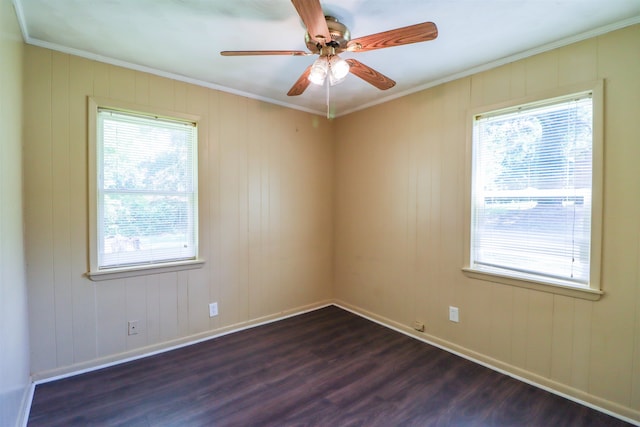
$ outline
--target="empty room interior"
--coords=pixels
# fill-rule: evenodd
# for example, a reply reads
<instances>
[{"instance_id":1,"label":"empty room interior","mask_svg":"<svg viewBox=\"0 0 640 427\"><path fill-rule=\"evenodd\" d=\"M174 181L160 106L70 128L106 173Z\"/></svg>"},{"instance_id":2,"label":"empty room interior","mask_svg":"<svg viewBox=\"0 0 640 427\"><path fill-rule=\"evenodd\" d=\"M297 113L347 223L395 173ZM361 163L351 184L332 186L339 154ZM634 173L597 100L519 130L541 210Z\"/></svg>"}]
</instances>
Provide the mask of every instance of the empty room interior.
<instances>
[{"instance_id":1,"label":"empty room interior","mask_svg":"<svg viewBox=\"0 0 640 427\"><path fill-rule=\"evenodd\" d=\"M598 1L516 2L417 2L284 0L274 1L97 2L0 0L0 426L27 426L44 386L185 351L209 358L200 345L242 346L244 333L258 341L288 327L297 341L289 354L317 344L315 353L348 363L361 352L375 365L374 353L392 367L387 351L366 347L383 341L426 353L421 363L447 355L485 369L608 416L611 421L640 424L640 2L631 0ZM172 132L192 131L180 147L155 156L175 155L151 178L148 151L173 144L178 137L153 136L150 148L111 147L110 137L143 121L157 122ZM348 425L385 425L408 401L381 392L373 397L378 411ZM293 405L268 425L323 425L330 420ZM525 28L509 17L557 19L563 11L562 31L548 35L544 22ZM416 367L405 389L418 390L436 382ZM571 272L555 264L554 241L563 239ZM574 137L576 148L541 148L555 131L561 143ZM338 53L348 61L350 75L335 83ZM144 423L99 421L85 425L155 425L147 413ZM425 425L456 425L456 414L449 413ZM354 372L350 385L375 394L375 380L367 387ZM333 389L331 396L319 396L329 405L348 398ZM567 104L575 119L550 120ZM328 77L317 86L311 77L317 64ZM232 425L199 417L189 425ZM415 414L429 403L417 397L410 405ZM544 233L522 238L533 226L546 227ZM471 408L465 425L500 425L475 421ZM566 221L552 229L549 211ZM320 13L320 30L305 30ZM256 355L232 352L239 363ZM500 7L488 20L482 7ZM319 327L343 324L333 335ZM387 29L392 40L372 41ZM521 238L538 249L518 249ZM245 411L268 412L257 402ZM364 340L352 349L346 337ZM498 414L477 409L488 421ZM340 425L340 413L334 412L331 425ZM213 393L193 399L223 399ZM538 160L556 154L567 160ZM390 381L401 396L404 385ZM281 354L264 345L263 354Z\"/></svg>"}]
</instances>

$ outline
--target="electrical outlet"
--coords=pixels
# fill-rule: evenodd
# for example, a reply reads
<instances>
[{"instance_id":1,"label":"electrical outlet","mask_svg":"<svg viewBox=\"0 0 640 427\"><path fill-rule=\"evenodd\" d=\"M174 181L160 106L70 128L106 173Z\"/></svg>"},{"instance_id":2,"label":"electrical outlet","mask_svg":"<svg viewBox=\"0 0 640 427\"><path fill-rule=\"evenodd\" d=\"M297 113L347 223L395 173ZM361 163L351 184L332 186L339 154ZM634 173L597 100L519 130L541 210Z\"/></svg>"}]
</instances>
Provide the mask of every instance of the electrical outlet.
<instances>
[{"instance_id":1,"label":"electrical outlet","mask_svg":"<svg viewBox=\"0 0 640 427\"><path fill-rule=\"evenodd\" d=\"M416 331L423 332L424 332L425 328L425 324L423 322L416 320L413 323L413 327Z\"/></svg>"},{"instance_id":2,"label":"electrical outlet","mask_svg":"<svg viewBox=\"0 0 640 427\"><path fill-rule=\"evenodd\" d=\"M217 316L218 314L218 306L217 302L214 302L209 304L209 316L212 317Z\"/></svg>"},{"instance_id":3,"label":"electrical outlet","mask_svg":"<svg viewBox=\"0 0 640 427\"><path fill-rule=\"evenodd\" d=\"M128 335L134 335L138 334L138 320L130 320L132 321L128 321Z\"/></svg>"},{"instance_id":4,"label":"electrical outlet","mask_svg":"<svg viewBox=\"0 0 640 427\"><path fill-rule=\"evenodd\" d=\"M458 307L449 306L449 319L450 321L458 323L459 321L459 311Z\"/></svg>"}]
</instances>

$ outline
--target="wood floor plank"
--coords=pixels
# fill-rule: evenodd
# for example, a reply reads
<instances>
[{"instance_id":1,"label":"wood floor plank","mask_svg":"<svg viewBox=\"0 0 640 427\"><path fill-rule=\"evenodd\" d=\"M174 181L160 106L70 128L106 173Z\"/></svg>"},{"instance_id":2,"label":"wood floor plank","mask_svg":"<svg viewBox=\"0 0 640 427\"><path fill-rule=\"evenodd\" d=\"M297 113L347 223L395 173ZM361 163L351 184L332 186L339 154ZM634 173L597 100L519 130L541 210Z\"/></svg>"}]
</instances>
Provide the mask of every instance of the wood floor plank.
<instances>
[{"instance_id":1,"label":"wood floor plank","mask_svg":"<svg viewBox=\"0 0 640 427\"><path fill-rule=\"evenodd\" d=\"M35 390L28 426L386 426L623 426L627 423L516 380L396 332L336 307L328 307L316 311L124 364L40 385Z\"/></svg>"}]
</instances>

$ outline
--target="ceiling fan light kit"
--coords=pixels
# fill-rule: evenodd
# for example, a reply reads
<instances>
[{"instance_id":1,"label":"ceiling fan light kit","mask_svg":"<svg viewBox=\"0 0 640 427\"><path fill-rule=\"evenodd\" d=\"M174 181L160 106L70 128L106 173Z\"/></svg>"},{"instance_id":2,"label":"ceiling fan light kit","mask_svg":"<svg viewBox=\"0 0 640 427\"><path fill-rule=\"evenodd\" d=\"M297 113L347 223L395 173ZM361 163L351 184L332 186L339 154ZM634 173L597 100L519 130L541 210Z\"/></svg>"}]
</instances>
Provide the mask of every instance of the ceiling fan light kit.
<instances>
[{"instance_id":1,"label":"ceiling fan light kit","mask_svg":"<svg viewBox=\"0 0 640 427\"><path fill-rule=\"evenodd\" d=\"M329 53L323 54L312 64L309 73L308 80L317 85L323 85L328 75L329 78L329 82L331 86L341 83L345 79L349 72L349 63L337 55L334 48L330 47L329 49L325 48L322 48L323 52L328 49Z\"/></svg>"},{"instance_id":2,"label":"ceiling fan light kit","mask_svg":"<svg viewBox=\"0 0 640 427\"><path fill-rule=\"evenodd\" d=\"M332 86L341 82L345 79L349 72L350 67L348 63L337 55L329 57L329 71L330 83Z\"/></svg>"},{"instance_id":3,"label":"ceiling fan light kit","mask_svg":"<svg viewBox=\"0 0 640 427\"><path fill-rule=\"evenodd\" d=\"M434 23L426 22L357 38L352 40L349 29L336 18L331 16L325 16L319 0L291 0L306 28L305 43L310 52L287 50L227 51L220 52L224 56L275 55L306 56L316 54L320 57L304 71L288 92L287 96L297 96L302 94L311 82L322 86L328 77L328 83L332 86L341 82L351 73L383 91L392 88L397 83L388 77L352 58L344 60L338 54L344 52L354 53L432 40L438 36L438 30Z\"/></svg>"},{"instance_id":4,"label":"ceiling fan light kit","mask_svg":"<svg viewBox=\"0 0 640 427\"><path fill-rule=\"evenodd\" d=\"M326 78L328 71L329 64L325 57L319 57L312 65L308 77L309 81L317 85L322 85Z\"/></svg>"}]
</instances>

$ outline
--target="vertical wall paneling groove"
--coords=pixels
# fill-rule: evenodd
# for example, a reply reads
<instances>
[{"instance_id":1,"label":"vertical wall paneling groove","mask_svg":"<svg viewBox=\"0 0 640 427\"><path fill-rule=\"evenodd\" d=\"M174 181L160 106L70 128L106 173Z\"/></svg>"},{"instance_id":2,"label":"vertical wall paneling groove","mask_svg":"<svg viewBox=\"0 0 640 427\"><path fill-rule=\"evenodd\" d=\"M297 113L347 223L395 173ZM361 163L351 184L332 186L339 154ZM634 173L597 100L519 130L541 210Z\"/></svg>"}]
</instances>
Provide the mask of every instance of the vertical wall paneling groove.
<instances>
[{"instance_id":1,"label":"vertical wall paneling groove","mask_svg":"<svg viewBox=\"0 0 640 427\"><path fill-rule=\"evenodd\" d=\"M551 355L551 370L550 377L555 380L563 383L570 384L572 375L573 334L574 323L573 325L575 299L554 294L553 301Z\"/></svg>"},{"instance_id":2,"label":"vertical wall paneling groove","mask_svg":"<svg viewBox=\"0 0 640 427\"><path fill-rule=\"evenodd\" d=\"M416 227L416 244L415 249L416 253L415 290L416 296L414 304L414 314L417 318L424 317L426 331L433 333L442 329L442 323L438 324L435 310L430 309L435 296L432 292L436 290L433 283L428 277L431 271L431 266L427 263L433 258L428 255L432 249L430 244L432 240L429 226L431 215L430 207L432 195L430 182L431 172L429 165L433 160L431 152L432 139L421 137L432 122L431 114L429 114L430 103L428 97L422 96L410 105L414 136L416 147Z\"/></svg>"},{"instance_id":3,"label":"vertical wall paneling groove","mask_svg":"<svg viewBox=\"0 0 640 427\"><path fill-rule=\"evenodd\" d=\"M403 295L405 299L402 303L407 308L406 313L406 318L409 322L414 318L419 321L426 322L422 315L417 314L415 299L410 298L419 285L417 281L418 276L417 271L418 264L417 259L417 207L419 194L418 193L418 160L417 155L420 143L415 136L416 134L415 125L410 125L402 129L402 137L407 140L406 160L407 164L406 173L406 178L407 196L405 208L406 212L406 225L403 231L406 244L405 253L406 251L407 290ZM410 118L414 111L410 106L405 106L403 113Z\"/></svg>"},{"instance_id":4,"label":"vertical wall paneling groove","mask_svg":"<svg viewBox=\"0 0 640 427\"><path fill-rule=\"evenodd\" d=\"M511 322L512 325L510 338L511 350L511 357L510 362L515 366L526 366L527 362L527 323L529 308L529 303L528 298L529 292L520 288L514 288L512 292L513 294L513 306Z\"/></svg>"},{"instance_id":5,"label":"vertical wall paneling groove","mask_svg":"<svg viewBox=\"0 0 640 427\"><path fill-rule=\"evenodd\" d=\"M251 210L248 190L250 177L248 167L249 163L248 148L249 143L248 136L248 131L251 126L247 110L250 100L247 98L238 98L239 102L239 107L238 116L244 125L239 127L240 132L238 144L239 152L237 178L239 183L238 200L238 207L241 214L238 224L238 238L241 246L244 248L243 253L244 259L242 263L238 265L238 285L234 287L237 293L236 297L238 302L238 310L240 317L238 321L245 318L250 318L249 279L250 256L249 235L249 219Z\"/></svg>"},{"instance_id":6,"label":"vertical wall paneling groove","mask_svg":"<svg viewBox=\"0 0 640 427\"><path fill-rule=\"evenodd\" d=\"M178 335L181 336L187 336L191 334L190 321L189 314L190 310L189 299L188 276L188 272L185 271L175 272L176 278L175 286L177 295L176 300L177 311L178 315L177 317Z\"/></svg>"},{"instance_id":7,"label":"vertical wall paneling groove","mask_svg":"<svg viewBox=\"0 0 640 427\"><path fill-rule=\"evenodd\" d=\"M487 354L496 359L510 361L512 360L512 351L509 339L505 339L512 335L513 327L512 318L513 320L513 289L509 287L496 285L491 288L490 340L487 344L488 347Z\"/></svg>"},{"instance_id":8,"label":"vertical wall paneling groove","mask_svg":"<svg viewBox=\"0 0 640 427\"><path fill-rule=\"evenodd\" d=\"M144 285L145 301L146 302L144 323L145 329L146 344L151 345L159 342L160 332L160 321L161 317L160 304L160 285L168 274L162 274L152 280L147 280Z\"/></svg>"},{"instance_id":9,"label":"vertical wall paneling groove","mask_svg":"<svg viewBox=\"0 0 640 427\"><path fill-rule=\"evenodd\" d=\"M104 66L98 63L93 63L93 91L92 95L97 97L101 97L110 98L110 79L109 70L110 66Z\"/></svg>"},{"instance_id":10,"label":"vertical wall paneling groove","mask_svg":"<svg viewBox=\"0 0 640 427\"><path fill-rule=\"evenodd\" d=\"M272 273L270 259L270 234L271 230L270 225L270 204L272 199L270 196L270 172L272 169L270 155L272 144L261 138L260 145L260 150L261 166L259 179L260 185L259 191L260 197L259 203L261 207L259 223L260 223L260 230L258 234L258 238L261 246L260 261L261 272L258 293L254 293L255 297L252 301L258 301L254 303L260 306L260 315L263 315L269 311L273 305L271 301L272 297L268 291L272 278ZM256 105L256 117L260 124L259 128L261 135L273 135L271 117L274 113L268 106L260 105Z\"/></svg>"},{"instance_id":11,"label":"vertical wall paneling groove","mask_svg":"<svg viewBox=\"0 0 640 427\"><path fill-rule=\"evenodd\" d=\"M523 376L640 421L640 310L638 285L638 246L640 207L640 173L637 165L640 104L640 58L638 54L639 24L422 91L336 120L335 253L335 299L345 304L410 330L413 319L426 322L426 337ZM460 272L465 261L464 244L468 182L467 129L470 109L506 102L572 85L589 83L599 79L604 80L604 205L602 279L605 296L595 302L468 278ZM410 177L401 182L390 178L398 167L409 169L404 173L417 173L415 185ZM416 268L401 269L395 254L415 256ZM391 215L393 204L416 208L414 213ZM460 323L448 321L449 305L460 307ZM398 158L412 152L415 159L399 167ZM389 124L393 124L394 134L388 134Z\"/></svg>"},{"instance_id":12,"label":"vertical wall paneling groove","mask_svg":"<svg viewBox=\"0 0 640 427\"><path fill-rule=\"evenodd\" d=\"M277 162L277 150L280 139L279 128L274 123L276 122L270 122L266 134L272 135L272 138L266 146L265 155L265 162L267 166L263 180L264 180L263 191L264 191L263 200L265 207L263 238L269 250L268 250L265 261L265 273L267 286L271 287L275 283L280 281L277 275L276 262L278 258L278 244L279 240L277 234L277 209L279 197L279 183L276 178L276 174L279 169ZM278 306L276 302L278 296L272 293L268 293L265 297L265 303L269 311L278 311ZM272 121L277 112L269 112L270 118Z\"/></svg>"},{"instance_id":13,"label":"vertical wall paneling groove","mask_svg":"<svg viewBox=\"0 0 640 427\"><path fill-rule=\"evenodd\" d=\"M174 100L172 110L176 111L180 111L184 112L187 111L187 92L188 84L183 82L173 81L173 93L174 91L173 100Z\"/></svg>"},{"instance_id":14,"label":"vertical wall paneling groove","mask_svg":"<svg viewBox=\"0 0 640 427\"><path fill-rule=\"evenodd\" d=\"M115 66L108 66L107 71L109 75L109 98L131 102L135 102L136 98L136 81L135 79L136 71L130 70Z\"/></svg>"},{"instance_id":15,"label":"vertical wall paneling groove","mask_svg":"<svg viewBox=\"0 0 640 427\"><path fill-rule=\"evenodd\" d=\"M427 206L429 219L427 239L424 244L428 246L426 260L428 267L428 273L426 279L429 284L429 299L430 311L436 319L436 325L442 317L438 316L437 312L443 313L438 306L437 302L448 297L452 305L459 306L459 300L455 290L441 280L442 264L436 261L440 252L442 241L442 228L435 225L440 223L442 208L442 157L441 130L438 124L442 123L443 113L439 100L445 89L441 87L436 89L435 96L429 100L429 107L425 114L429 116L423 138L428 141L429 147L428 153L429 157L428 168L429 202ZM460 331L457 325L440 321L442 330L451 329L454 336L459 336Z\"/></svg>"},{"instance_id":16,"label":"vertical wall paneling groove","mask_svg":"<svg viewBox=\"0 0 640 427\"><path fill-rule=\"evenodd\" d=\"M149 105L159 107L168 110L173 110L174 106L174 84L177 82L154 75L150 75L149 78Z\"/></svg>"},{"instance_id":17,"label":"vertical wall paneling groove","mask_svg":"<svg viewBox=\"0 0 640 427\"><path fill-rule=\"evenodd\" d=\"M589 370L591 354L591 324L593 303L582 300L575 300L574 305L573 334L571 361L571 372L572 376L569 384L576 389L585 390L589 390Z\"/></svg>"},{"instance_id":18,"label":"vertical wall paneling groove","mask_svg":"<svg viewBox=\"0 0 640 427\"><path fill-rule=\"evenodd\" d=\"M69 109L69 56L57 53L52 53L52 64L51 97L59 102L59 108L52 109L51 131L52 149L52 183L53 189L51 197L52 206L51 210L52 224L60 224L53 229L53 272L56 342L56 350L58 364L72 364L74 359L73 350L73 311L65 309L67 302L72 299L71 269L68 262L62 262L69 259L71 247L70 236L70 182Z\"/></svg>"},{"instance_id":19,"label":"vertical wall paneling groove","mask_svg":"<svg viewBox=\"0 0 640 427\"><path fill-rule=\"evenodd\" d=\"M529 294L528 310L526 338L527 342L526 349L526 369L544 377L549 377L551 373L551 345L553 313L553 303L554 295L548 293L537 292Z\"/></svg>"},{"instance_id":20,"label":"vertical wall paneling groove","mask_svg":"<svg viewBox=\"0 0 640 427\"><path fill-rule=\"evenodd\" d=\"M149 75L145 73L139 72L135 72L135 103L142 105L149 105Z\"/></svg>"},{"instance_id":21,"label":"vertical wall paneling groove","mask_svg":"<svg viewBox=\"0 0 640 427\"><path fill-rule=\"evenodd\" d=\"M256 318L263 314L261 309L262 293L262 278L260 274L263 250L261 233L262 203L261 191L262 187L262 166L261 161L264 142L260 136L265 132L264 125L257 111L258 102L249 101L248 110L249 123L248 130L248 145L247 158L248 162L247 171L249 175L248 183L249 183L247 202L249 212L248 229L249 240L248 245L249 250L248 259L248 283L251 288L249 292L248 309L249 317Z\"/></svg>"},{"instance_id":22,"label":"vertical wall paneling groove","mask_svg":"<svg viewBox=\"0 0 640 427\"><path fill-rule=\"evenodd\" d=\"M67 118L69 127L69 144L70 156L69 165L78 165L69 169L70 180L69 195L69 207L70 223L75 225L70 227L71 239L71 260L70 269L72 290L73 347L74 363L83 362L97 358L97 344L96 337L97 318L96 289L93 282L89 282L82 276L87 268L88 219L86 213L88 204L87 171L87 120L78 120L77 117L87 117L87 95L93 92L93 62L72 55L69 59L69 114Z\"/></svg>"},{"instance_id":23,"label":"vertical wall paneling groove","mask_svg":"<svg viewBox=\"0 0 640 427\"><path fill-rule=\"evenodd\" d=\"M269 286L279 281L277 265L279 245L280 240L278 234L278 210L280 194L280 189L278 175L279 168L277 152L281 138L280 129L274 123L270 123L268 127L268 134L272 135L273 139L267 144L265 152L265 161L267 165L267 169L265 172L265 184L263 187L267 192L263 199L266 204L265 221L265 225L263 237L269 249L266 258L266 276ZM279 295L269 293L265 298L265 302L269 310L278 310ZM278 114L275 112L269 112L272 120Z\"/></svg>"},{"instance_id":24,"label":"vertical wall paneling groove","mask_svg":"<svg viewBox=\"0 0 640 427\"><path fill-rule=\"evenodd\" d=\"M201 162L205 162L207 166L204 171L200 171L201 178L206 180L207 198L201 198L200 204L205 204L211 221L207 222L205 229L201 230L200 236L205 238L208 251L207 267L209 271L209 302L220 301L221 277L221 255L222 251L221 240L220 201L220 126L214 121L207 129L206 146ZM219 92L210 91L207 101L207 113L209 117L219 118L221 109L220 105ZM218 316L209 320L210 329L215 329L219 324ZM204 251L205 247L200 248Z\"/></svg>"},{"instance_id":25,"label":"vertical wall paneling groove","mask_svg":"<svg viewBox=\"0 0 640 427\"><path fill-rule=\"evenodd\" d=\"M446 161L450 153L456 149L452 146L448 146L446 139L447 130L441 124L450 122L447 115L451 113L442 102L446 99L443 95L451 90L454 94L457 88L454 84L448 84L436 89L429 113L432 117L427 137L432 140L433 148L431 152L432 160L430 165L431 201L430 207L431 211L430 217L433 222L430 226L430 238L427 243L432 247L429 261L431 269L434 273L432 277L432 284L435 297L432 301L433 309L441 315L437 318L442 319L442 311L437 302L445 299L451 301L451 305L460 306L466 295L452 287L447 279L450 275L449 269L441 262L436 261L443 252L447 240L455 243L457 238L447 232L445 224L447 218L452 217L451 212L455 212L456 207L447 204L447 193L455 184L449 181L452 165ZM459 324L452 323L447 320L443 324L443 329L452 331L453 335L464 341L469 341ZM468 325L475 324L469 312L463 312L460 319ZM440 260L446 259L443 255Z\"/></svg>"}]
</instances>

